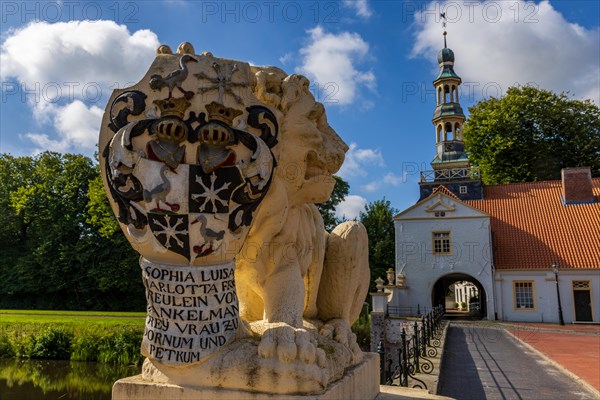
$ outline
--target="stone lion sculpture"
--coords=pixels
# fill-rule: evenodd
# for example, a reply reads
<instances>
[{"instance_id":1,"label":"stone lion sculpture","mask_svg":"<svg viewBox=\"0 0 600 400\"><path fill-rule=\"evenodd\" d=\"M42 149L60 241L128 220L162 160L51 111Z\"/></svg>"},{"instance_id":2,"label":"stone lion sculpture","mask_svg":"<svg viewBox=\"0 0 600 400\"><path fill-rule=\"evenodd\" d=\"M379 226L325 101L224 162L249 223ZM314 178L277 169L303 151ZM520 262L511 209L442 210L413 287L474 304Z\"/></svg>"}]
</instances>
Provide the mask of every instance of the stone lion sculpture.
<instances>
[{"instance_id":1,"label":"stone lion sculpture","mask_svg":"<svg viewBox=\"0 0 600 400\"><path fill-rule=\"evenodd\" d=\"M208 52L197 56L189 43L182 43L175 54L166 46L161 46L148 73L136 86L114 92L102 122L99 145L101 170L111 204L129 241L139 253L148 306L142 353L147 357L139 382L167 384L210 390L225 389L278 394L321 393L364 358L349 327L358 317L369 286L367 235L364 227L356 222L345 222L328 234L315 204L327 201L335 184L332 176L341 166L348 147L327 122L325 110L309 91L309 81L301 75L289 75L276 67L255 67L243 62L217 58Z\"/></svg>"}]
</instances>

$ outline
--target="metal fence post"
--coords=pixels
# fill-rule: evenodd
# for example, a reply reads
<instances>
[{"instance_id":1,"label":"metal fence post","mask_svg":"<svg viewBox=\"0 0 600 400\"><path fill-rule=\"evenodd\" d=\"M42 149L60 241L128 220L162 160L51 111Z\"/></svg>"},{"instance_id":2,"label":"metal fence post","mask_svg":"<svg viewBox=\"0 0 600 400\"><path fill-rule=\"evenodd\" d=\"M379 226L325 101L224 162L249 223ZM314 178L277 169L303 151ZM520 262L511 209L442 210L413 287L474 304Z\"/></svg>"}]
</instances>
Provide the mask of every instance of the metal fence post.
<instances>
[{"instance_id":1,"label":"metal fence post","mask_svg":"<svg viewBox=\"0 0 600 400\"><path fill-rule=\"evenodd\" d=\"M427 318L426 322L427 328L427 334L428 332L427 339L427 345L430 346L431 346L432 327L431 320L431 316L432 312L429 312Z\"/></svg>"},{"instance_id":2,"label":"metal fence post","mask_svg":"<svg viewBox=\"0 0 600 400\"><path fill-rule=\"evenodd\" d=\"M378 345L377 351L380 357L380 384L385 385L386 381L385 366L385 352L384 345L383 341L380 341Z\"/></svg>"},{"instance_id":3,"label":"metal fence post","mask_svg":"<svg viewBox=\"0 0 600 400\"><path fill-rule=\"evenodd\" d=\"M421 353L424 357L426 353L427 339L427 334L424 316L421 322Z\"/></svg>"},{"instance_id":4,"label":"metal fence post","mask_svg":"<svg viewBox=\"0 0 600 400\"><path fill-rule=\"evenodd\" d=\"M413 352L415 367L415 372L420 374L419 357L420 348L419 343L419 338L417 321L414 321L413 328L413 336L412 340L413 344Z\"/></svg>"},{"instance_id":5,"label":"metal fence post","mask_svg":"<svg viewBox=\"0 0 600 400\"><path fill-rule=\"evenodd\" d=\"M402 378L403 382L402 386L408 386L408 355L406 337L406 333L404 328L402 328L401 338L402 346Z\"/></svg>"}]
</instances>

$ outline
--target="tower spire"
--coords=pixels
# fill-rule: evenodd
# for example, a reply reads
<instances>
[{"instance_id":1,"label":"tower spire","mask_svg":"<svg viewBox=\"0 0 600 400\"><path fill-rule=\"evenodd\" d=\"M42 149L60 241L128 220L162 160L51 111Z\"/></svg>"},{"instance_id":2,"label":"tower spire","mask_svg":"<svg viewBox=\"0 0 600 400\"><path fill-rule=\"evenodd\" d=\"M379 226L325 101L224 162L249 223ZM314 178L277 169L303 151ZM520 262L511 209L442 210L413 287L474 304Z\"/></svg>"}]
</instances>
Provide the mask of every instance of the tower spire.
<instances>
[{"instance_id":1,"label":"tower spire","mask_svg":"<svg viewBox=\"0 0 600 400\"><path fill-rule=\"evenodd\" d=\"M436 155L432 163L433 170L445 170L455 168L469 168L469 162L465 152L462 134L462 129L465 119L459 100L459 87L462 79L454 72L454 52L445 46L438 54L438 61L440 69L439 73L433 84L436 89L437 99L434 114L432 121L435 127L436 139ZM446 16L442 12L441 17L446 25ZM446 46L446 30L444 30L444 41Z\"/></svg>"},{"instance_id":2,"label":"tower spire","mask_svg":"<svg viewBox=\"0 0 600 400\"><path fill-rule=\"evenodd\" d=\"M444 48L447 48L447 43L446 39L447 33L446 28L447 24L447 20L445 12L441 12L440 15L441 19L442 17L442 22L444 41Z\"/></svg>"},{"instance_id":3,"label":"tower spire","mask_svg":"<svg viewBox=\"0 0 600 400\"><path fill-rule=\"evenodd\" d=\"M454 71L455 56L453 51L447 47L447 32L446 28L447 20L445 13L440 13L443 28L444 46L438 53L439 73L433 83L436 93L436 106L432 120L435 130L436 153L431 163L433 171L421 171L420 194L420 200L429 196L436 187L443 185L461 199L483 199L482 185L479 176L479 169L471 166L465 148L462 132L463 125L466 119L459 101L459 88L462 82L461 78Z\"/></svg>"}]
</instances>

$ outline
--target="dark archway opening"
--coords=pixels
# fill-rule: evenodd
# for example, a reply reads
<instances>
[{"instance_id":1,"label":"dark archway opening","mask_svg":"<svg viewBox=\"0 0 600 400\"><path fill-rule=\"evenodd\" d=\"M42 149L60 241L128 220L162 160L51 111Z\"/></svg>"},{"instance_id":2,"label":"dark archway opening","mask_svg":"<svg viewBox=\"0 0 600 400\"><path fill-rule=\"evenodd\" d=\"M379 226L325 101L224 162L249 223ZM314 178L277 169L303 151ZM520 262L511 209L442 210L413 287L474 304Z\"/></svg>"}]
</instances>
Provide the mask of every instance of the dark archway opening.
<instances>
[{"instance_id":1,"label":"dark archway opening","mask_svg":"<svg viewBox=\"0 0 600 400\"><path fill-rule=\"evenodd\" d=\"M487 315L487 310L486 293L481 283L471 276L463 273L452 273L439 278L434 285L432 292L432 306L443 305L447 317L450 315L447 303L447 299L452 291L452 286L457 283L464 282L471 282L477 289L477 293L469 298L467 306L468 310L466 313L453 313L452 316L457 318L472 319L484 319Z\"/></svg>"}]
</instances>

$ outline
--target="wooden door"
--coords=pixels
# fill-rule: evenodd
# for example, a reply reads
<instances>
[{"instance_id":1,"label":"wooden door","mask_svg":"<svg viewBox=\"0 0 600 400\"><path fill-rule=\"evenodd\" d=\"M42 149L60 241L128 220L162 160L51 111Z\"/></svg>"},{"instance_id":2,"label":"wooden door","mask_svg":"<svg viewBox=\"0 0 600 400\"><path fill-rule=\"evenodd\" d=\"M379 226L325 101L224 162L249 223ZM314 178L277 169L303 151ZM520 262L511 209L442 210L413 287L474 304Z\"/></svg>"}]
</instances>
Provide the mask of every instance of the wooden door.
<instances>
[{"instance_id":1,"label":"wooden door","mask_svg":"<svg viewBox=\"0 0 600 400\"><path fill-rule=\"evenodd\" d=\"M575 311L576 321L583 322L590 322L594 319L592 318L591 299L590 290L574 290Z\"/></svg>"}]
</instances>

